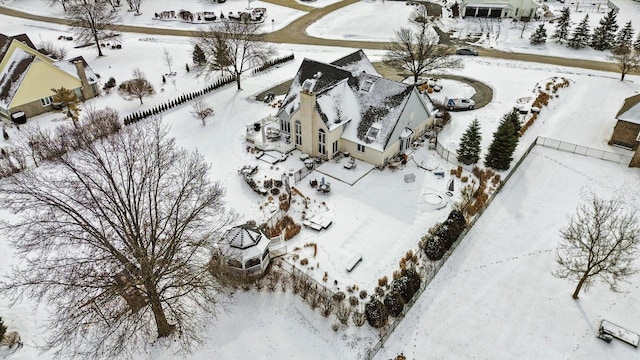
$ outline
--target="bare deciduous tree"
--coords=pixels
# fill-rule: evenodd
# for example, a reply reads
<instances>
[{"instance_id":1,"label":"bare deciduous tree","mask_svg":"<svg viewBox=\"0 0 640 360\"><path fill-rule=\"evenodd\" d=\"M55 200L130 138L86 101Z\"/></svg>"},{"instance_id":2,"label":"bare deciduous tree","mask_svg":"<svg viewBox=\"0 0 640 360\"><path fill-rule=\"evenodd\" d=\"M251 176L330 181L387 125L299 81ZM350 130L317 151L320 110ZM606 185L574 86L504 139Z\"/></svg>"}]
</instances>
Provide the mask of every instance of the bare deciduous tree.
<instances>
[{"instance_id":1,"label":"bare deciduous tree","mask_svg":"<svg viewBox=\"0 0 640 360\"><path fill-rule=\"evenodd\" d=\"M117 11L109 7L107 2L103 0L67 0L67 6L66 17L75 33L80 44L94 42L98 51L98 56L103 56L99 42L101 38L106 37L109 26L119 21L119 17Z\"/></svg>"},{"instance_id":2,"label":"bare deciduous tree","mask_svg":"<svg viewBox=\"0 0 640 360\"><path fill-rule=\"evenodd\" d=\"M623 203L617 200L605 200L598 197L594 194L590 194L586 202L578 206L577 214L571 218L569 224L560 231L562 238L556 252L556 260L559 266L553 273L555 277L575 279L578 283L572 296L577 299L582 288L588 289L597 278L608 284L613 291L617 291L619 282L637 271L633 266L637 245L640 238L640 227L637 216L636 211L625 208Z\"/></svg>"},{"instance_id":3,"label":"bare deciduous tree","mask_svg":"<svg viewBox=\"0 0 640 360\"><path fill-rule=\"evenodd\" d=\"M201 340L199 336L226 296L207 269L212 243L234 217L223 207L224 188L219 184L210 182L208 175L210 168L204 161L202 155L177 148L174 140L167 137L168 130L157 118L124 128L114 135L95 140L81 134L74 140L82 145L75 151L65 154L49 165L53 171L23 171L0 182L0 199L2 206L17 215L11 221L2 223L2 230L10 236L12 245L22 261L2 285L2 290L16 298L25 297L49 303L52 315L45 347L66 358L113 358L145 350L154 337L163 338L172 337L186 350Z\"/></svg>"},{"instance_id":4,"label":"bare deciduous tree","mask_svg":"<svg viewBox=\"0 0 640 360\"><path fill-rule=\"evenodd\" d=\"M168 66L169 70L169 74L173 73L172 72L172 68L171 67L173 64L173 58L166 48L165 47L163 53L162 57L163 63Z\"/></svg>"},{"instance_id":5,"label":"bare deciduous tree","mask_svg":"<svg viewBox=\"0 0 640 360\"><path fill-rule=\"evenodd\" d=\"M443 45L439 45L437 36L429 33L425 28L421 28L417 31L407 28L402 28L396 32L395 36L388 47L385 56L384 63L393 68L399 71L407 71L411 73L416 84L419 77L434 70L443 69L455 69L464 67L461 61L458 57L452 56L454 52L452 48Z\"/></svg>"},{"instance_id":6,"label":"bare deciduous tree","mask_svg":"<svg viewBox=\"0 0 640 360\"><path fill-rule=\"evenodd\" d=\"M241 90L241 75L251 67L262 65L273 53L273 48L263 41L264 34L261 30L262 24L248 20L242 21L222 20L206 30L198 33L196 42L205 53L207 65L200 68L201 73L208 74L226 67L231 68L236 81L238 90Z\"/></svg>"},{"instance_id":7,"label":"bare deciduous tree","mask_svg":"<svg viewBox=\"0 0 640 360\"><path fill-rule=\"evenodd\" d=\"M153 86L145 77L144 73L137 67L133 72L133 78L124 82L119 85L118 90L121 96L126 100L131 100L135 98L139 99L141 106L143 103L143 98L146 97L151 96L155 94L155 90Z\"/></svg>"},{"instance_id":8,"label":"bare deciduous tree","mask_svg":"<svg viewBox=\"0 0 640 360\"><path fill-rule=\"evenodd\" d=\"M195 101L192 105L193 109L191 112L192 114L201 120L203 126L206 125L206 119L214 114L214 110L207 102L200 98Z\"/></svg>"},{"instance_id":9,"label":"bare deciduous tree","mask_svg":"<svg viewBox=\"0 0 640 360\"><path fill-rule=\"evenodd\" d=\"M637 50L625 47L619 47L612 52L611 59L616 62L621 72L621 81L624 81L625 76L629 73L635 71L640 70L640 50Z\"/></svg>"},{"instance_id":10,"label":"bare deciduous tree","mask_svg":"<svg viewBox=\"0 0 640 360\"><path fill-rule=\"evenodd\" d=\"M67 55L67 49L62 46L56 46L50 41L42 41L38 46L38 50L44 54L49 56L54 59L59 60L64 60Z\"/></svg>"},{"instance_id":11,"label":"bare deciduous tree","mask_svg":"<svg viewBox=\"0 0 640 360\"><path fill-rule=\"evenodd\" d=\"M67 12L66 3L69 1L67 0L47 0L48 3L52 6L56 5L57 4L61 4L63 8L63 11Z\"/></svg>"}]
</instances>

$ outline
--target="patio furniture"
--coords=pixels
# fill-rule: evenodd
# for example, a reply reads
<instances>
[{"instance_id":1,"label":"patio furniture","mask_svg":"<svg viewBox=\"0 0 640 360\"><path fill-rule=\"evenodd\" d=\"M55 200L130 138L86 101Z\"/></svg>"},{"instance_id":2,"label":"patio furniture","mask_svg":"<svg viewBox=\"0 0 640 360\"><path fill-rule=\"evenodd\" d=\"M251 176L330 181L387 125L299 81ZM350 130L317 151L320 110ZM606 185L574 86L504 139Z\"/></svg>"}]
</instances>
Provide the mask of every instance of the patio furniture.
<instances>
[{"instance_id":1,"label":"patio furniture","mask_svg":"<svg viewBox=\"0 0 640 360\"><path fill-rule=\"evenodd\" d=\"M357 165L355 161L355 158L349 158L349 160L343 166L344 168L349 169L355 169Z\"/></svg>"}]
</instances>

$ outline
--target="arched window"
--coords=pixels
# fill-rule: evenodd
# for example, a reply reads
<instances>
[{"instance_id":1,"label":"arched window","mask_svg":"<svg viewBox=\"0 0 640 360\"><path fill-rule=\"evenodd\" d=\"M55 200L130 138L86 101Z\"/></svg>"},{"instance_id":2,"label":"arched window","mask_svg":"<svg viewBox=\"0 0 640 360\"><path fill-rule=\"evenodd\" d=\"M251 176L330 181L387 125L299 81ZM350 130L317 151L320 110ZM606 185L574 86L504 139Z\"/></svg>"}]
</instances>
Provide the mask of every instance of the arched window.
<instances>
[{"instance_id":1,"label":"arched window","mask_svg":"<svg viewBox=\"0 0 640 360\"><path fill-rule=\"evenodd\" d=\"M318 152L323 155L326 155L326 134L324 130L322 129L320 129L318 135Z\"/></svg>"},{"instance_id":2,"label":"arched window","mask_svg":"<svg viewBox=\"0 0 640 360\"><path fill-rule=\"evenodd\" d=\"M296 120L295 125L295 144L299 146L302 145L302 125L300 121L298 120Z\"/></svg>"}]
</instances>

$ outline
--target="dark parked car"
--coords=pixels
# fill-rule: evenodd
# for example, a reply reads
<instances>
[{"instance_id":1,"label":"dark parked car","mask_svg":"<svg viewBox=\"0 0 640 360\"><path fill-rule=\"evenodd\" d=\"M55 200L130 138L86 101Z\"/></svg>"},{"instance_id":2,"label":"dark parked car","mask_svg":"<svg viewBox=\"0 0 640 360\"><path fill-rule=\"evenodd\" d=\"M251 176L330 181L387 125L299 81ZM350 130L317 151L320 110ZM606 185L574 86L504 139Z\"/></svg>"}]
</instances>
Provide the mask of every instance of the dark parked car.
<instances>
[{"instance_id":1,"label":"dark parked car","mask_svg":"<svg viewBox=\"0 0 640 360\"><path fill-rule=\"evenodd\" d=\"M476 50L469 48L460 48L456 50L456 54L459 55L467 55L478 56L478 52Z\"/></svg>"}]
</instances>

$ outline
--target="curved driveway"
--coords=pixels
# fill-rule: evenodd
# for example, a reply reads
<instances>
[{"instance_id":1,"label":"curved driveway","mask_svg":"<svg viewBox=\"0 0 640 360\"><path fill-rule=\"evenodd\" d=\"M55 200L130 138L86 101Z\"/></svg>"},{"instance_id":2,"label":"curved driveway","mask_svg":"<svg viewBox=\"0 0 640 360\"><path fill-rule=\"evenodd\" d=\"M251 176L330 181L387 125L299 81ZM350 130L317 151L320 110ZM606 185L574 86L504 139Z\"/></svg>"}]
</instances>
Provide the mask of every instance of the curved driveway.
<instances>
[{"instance_id":1,"label":"curved driveway","mask_svg":"<svg viewBox=\"0 0 640 360\"><path fill-rule=\"evenodd\" d=\"M322 8L314 8L306 14L279 30L265 35L266 42L345 47L368 49L385 49L387 43L381 42L359 41L315 38L306 34L306 28L311 24L327 14L348 5L355 3L360 0L344 0ZM479 49L479 55L488 57L558 65L604 71L619 72L617 65L613 63L589 60L569 59L551 56L498 51L491 49ZM111 29L122 32L130 32L155 35L194 36L194 32L189 30L156 28L127 25L112 25ZM33 14L0 6L0 14L15 17L50 23L67 25L67 20ZM281 4L287 0L265 0L272 3ZM293 7L302 9L306 8L299 5Z\"/></svg>"}]
</instances>

